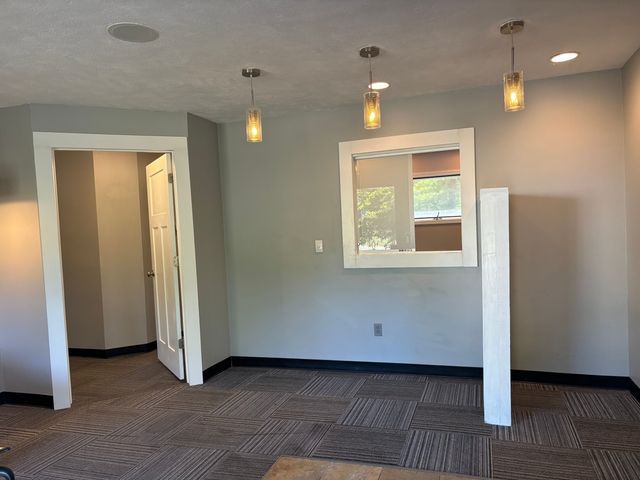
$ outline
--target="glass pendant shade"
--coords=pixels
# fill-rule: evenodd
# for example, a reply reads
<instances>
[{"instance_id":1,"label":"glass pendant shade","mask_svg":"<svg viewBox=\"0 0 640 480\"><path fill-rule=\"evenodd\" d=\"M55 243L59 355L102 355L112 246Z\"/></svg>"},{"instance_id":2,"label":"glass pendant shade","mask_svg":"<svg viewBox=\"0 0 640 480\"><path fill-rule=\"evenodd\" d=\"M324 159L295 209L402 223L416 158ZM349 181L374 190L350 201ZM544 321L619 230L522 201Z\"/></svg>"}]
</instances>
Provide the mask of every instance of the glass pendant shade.
<instances>
[{"instance_id":1,"label":"glass pendant shade","mask_svg":"<svg viewBox=\"0 0 640 480\"><path fill-rule=\"evenodd\" d=\"M504 106L505 112L514 112L522 110L525 108L524 92L524 79L522 71L515 71L517 72L505 73L503 79L504 99Z\"/></svg>"},{"instance_id":2,"label":"glass pendant shade","mask_svg":"<svg viewBox=\"0 0 640 480\"><path fill-rule=\"evenodd\" d=\"M261 109L256 107L251 107L247 109L246 118L246 138L248 142L262 142L262 134L261 113Z\"/></svg>"},{"instance_id":3,"label":"glass pendant shade","mask_svg":"<svg viewBox=\"0 0 640 480\"><path fill-rule=\"evenodd\" d=\"M381 127L380 93L376 91L369 91L364 94L363 112L364 110L364 129L376 129Z\"/></svg>"}]
</instances>

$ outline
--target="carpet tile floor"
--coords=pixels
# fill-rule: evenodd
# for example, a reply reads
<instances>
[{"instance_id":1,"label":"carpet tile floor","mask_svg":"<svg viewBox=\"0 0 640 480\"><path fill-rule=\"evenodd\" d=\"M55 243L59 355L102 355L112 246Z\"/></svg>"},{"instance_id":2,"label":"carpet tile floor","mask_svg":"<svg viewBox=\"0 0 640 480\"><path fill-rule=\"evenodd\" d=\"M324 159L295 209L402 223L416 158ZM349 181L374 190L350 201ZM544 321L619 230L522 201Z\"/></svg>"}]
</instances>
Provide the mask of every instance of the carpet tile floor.
<instances>
[{"instance_id":1,"label":"carpet tile floor","mask_svg":"<svg viewBox=\"0 0 640 480\"><path fill-rule=\"evenodd\" d=\"M260 480L279 458L294 457L369 464L380 478L411 478L401 467L419 470L424 478L453 478L458 475L509 480L640 480L640 404L627 391L604 390L521 382L513 383L513 427L493 427L483 423L481 381L473 379L306 370L235 367L225 371L195 388L178 382L156 359L155 352L107 359L71 358L74 404L71 409L58 412L41 408L10 405L0 405L0 444L12 446L12 451L0 458L0 463L15 469L18 479L31 480L203 479Z\"/></svg>"}]
</instances>

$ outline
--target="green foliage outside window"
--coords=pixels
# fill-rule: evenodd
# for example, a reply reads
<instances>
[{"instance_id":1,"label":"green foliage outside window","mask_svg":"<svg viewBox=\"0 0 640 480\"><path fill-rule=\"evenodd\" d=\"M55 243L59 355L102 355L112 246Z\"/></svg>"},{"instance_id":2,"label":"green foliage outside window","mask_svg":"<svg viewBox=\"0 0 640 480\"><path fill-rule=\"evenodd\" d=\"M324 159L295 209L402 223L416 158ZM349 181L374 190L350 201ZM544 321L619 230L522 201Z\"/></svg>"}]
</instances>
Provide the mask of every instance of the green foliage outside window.
<instances>
[{"instance_id":1,"label":"green foliage outside window","mask_svg":"<svg viewBox=\"0 0 640 480\"><path fill-rule=\"evenodd\" d=\"M414 218L456 217L461 216L461 196L460 175L449 176L424 178L416 178L413 182L414 208Z\"/></svg>"},{"instance_id":2,"label":"green foliage outside window","mask_svg":"<svg viewBox=\"0 0 640 480\"><path fill-rule=\"evenodd\" d=\"M360 250L389 250L396 244L395 229L395 202L394 187L390 186L357 189L357 213L359 244Z\"/></svg>"}]
</instances>

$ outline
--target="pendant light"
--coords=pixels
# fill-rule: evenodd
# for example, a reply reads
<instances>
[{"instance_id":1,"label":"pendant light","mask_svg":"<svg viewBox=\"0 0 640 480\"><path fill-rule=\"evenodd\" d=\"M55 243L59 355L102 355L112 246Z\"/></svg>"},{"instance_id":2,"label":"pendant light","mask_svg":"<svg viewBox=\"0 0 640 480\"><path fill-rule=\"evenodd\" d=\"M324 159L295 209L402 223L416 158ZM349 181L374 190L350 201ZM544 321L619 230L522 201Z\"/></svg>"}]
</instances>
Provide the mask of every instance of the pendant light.
<instances>
[{"instance_id":1,"label":"pendant light","mask_svg":"<svg viewBox=\"0 0 640 480\"><path fill-rule=\"evenodd\" d=\"M515 51L513 35L520 32L524 29L524 20L511 20L499 26L501 34L510 36L511 42L511 69L510 73L505 73L503 77L504 107L506 112L515 112L525 109L524 92L524 82L523 71L515 71Z\"/></svg>"},{"instance_id":2,"label":"pendant light","mask_svg":"<svg viewBox=\"0 0 640 480\"><path fill-rule=\"evenodd\" d=\"M373 46L368 46L360 49L359 53L361 57L368 59L369 65L369 76L368 91L364 93L363 111L364 115L364 129L376 129L381 127L380 92L373 90L373 82L371 64L371 58L379 56L380 51L379 47Z\"/></svg>"},{"instance_id":3,"label":"pendant light","mask_svg":"<svg viewBox=\"0 0 640 480\"><path fill-rule=\"evenodd\" d=\"M262 134L261 109L255 106L255 102L253 86L253 78L260 76L261 70L257 68L244 68L242 71L242 76L250 78L251 96L251 103L246 112L246 140L251 143L262 142Z\"/></svg>"}]
</instances>

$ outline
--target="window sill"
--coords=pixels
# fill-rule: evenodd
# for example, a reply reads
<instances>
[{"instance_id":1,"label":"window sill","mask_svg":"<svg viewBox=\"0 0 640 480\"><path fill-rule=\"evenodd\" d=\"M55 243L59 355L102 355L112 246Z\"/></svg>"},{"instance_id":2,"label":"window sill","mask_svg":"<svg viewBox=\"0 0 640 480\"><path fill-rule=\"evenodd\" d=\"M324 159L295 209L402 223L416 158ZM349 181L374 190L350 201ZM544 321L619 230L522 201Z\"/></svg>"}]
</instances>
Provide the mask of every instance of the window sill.
<instances>
[{"instance_id":1,"label":"window sill","mask_svg":"<svg viewBox=\"0 0 640 480\"><path fill-rule=\"evenodd\" d=\"M431 219L415 219L415 225L426 225L430 226L433 225L456 224L461 224L461 217L451 217L453 218Z\"/></svg>"}]
</instances>

